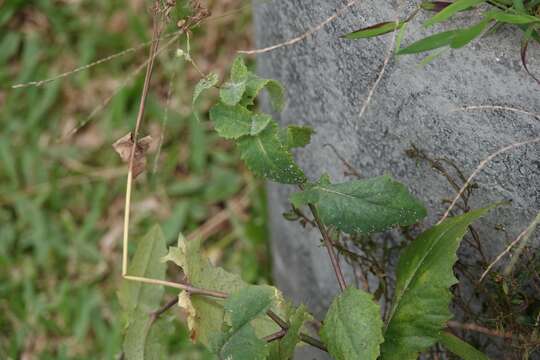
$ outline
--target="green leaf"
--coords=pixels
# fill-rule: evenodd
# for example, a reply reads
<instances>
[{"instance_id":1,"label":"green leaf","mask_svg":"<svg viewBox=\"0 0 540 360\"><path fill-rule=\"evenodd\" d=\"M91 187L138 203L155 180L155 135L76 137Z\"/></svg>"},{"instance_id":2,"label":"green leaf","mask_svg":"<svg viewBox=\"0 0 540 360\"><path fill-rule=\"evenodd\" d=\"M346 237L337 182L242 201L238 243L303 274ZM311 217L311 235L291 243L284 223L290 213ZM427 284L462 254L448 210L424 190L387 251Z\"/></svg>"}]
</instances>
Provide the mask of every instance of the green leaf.
<instances>
[{"instance_id":1,"label":"green leaf","mask_svg":"<svg viewBox=\"0 0 540 360\"><path fill-rule=\"evenodd\" d=\"M278 139L277 125L274 122L261 132L255 136L248 136L240 138L237 143L241 153L241 157L251 171L260 176L273 181L288 184L297 184L305 182L306 178L303 172L293 160L292 156L285 146Z\"/></svg>"},{"instance_id":2,"label":"green leaf","mask_svg":"<svg viewBox=\"0 0 540 360\"><path fill-rule=\"evenodd\" d=\"M486 19L495 20L499 22L520 25L524 25L534 23L540 23L540 18L533 16L525 14L513 14L501 11L490 11L485 14Z\"/></svg>"},{"instance_id":3,"label":"green leaf","mask_svg":"<svg viewBox=\"0 0 540 360\"><path fill-rule=\"evenodd\" d=\"M466 342L451 334L447 332L443 332L439 339L442 345L453 353L458 356L464 360L490 360L487 356Z\"/></svg>"},{"instance_id":4,"label":"green leaf","mask_svg":"<svg viewBox=\"0 0 540 360\"><path fill-rule=\"evenodd\" d=\"M250 111L239 105L231 106L219 102L210 109L210 118L214 125L215 129L221 137L228 139L236 139L244 135L250 134L252 127L252 114Z\"/></svg>"},{"instance_id":5,"label":"green leaf","mask_svg":"<svg viewBox=\"0 0 540 360\"><path fill-rule=\"evenodd\" d=\"M343 36L342 37L346 39L352 40L357 39L374 37L389 33L399 29L407 22L401 21L397 23L394 21L392 22L384 22L380 23L354 31Z\"/></svg>"},{"instance_id":6,"label":"green leaf","mask_svg":"<svg viewBox=\"0 0 540 360\"><path fill-rule=\"evenodd\" d=\"M451 294L449 287L457 282L452 270L454 264L457 259L456 251L470 224L491 209L491 207L472 211L457 217L448 219L424 232L403 251L400 257L397 269L397 277L395 293L390 314L385 333L385 341L382 347L383 360L401 360L416 359L419 353L433 345L439 338L445 324L451 317L449 306L451 299Z\"/></svg>"},{"instance_id":7,"label":"green leaf","mask_svg":"<svg viewBox=\"0 0 540 360\"><path fill-rule=\"evenodd\" d=\"M231 76L230 81L226 82L222 87L220 91L220 97L221 101L227 105L232 106L238 104L241 100L246 90L248 77L249 72L246 66L242 57L237 57L234 62L231 69Z\"/></svg>"},{"instance_id":8,"label":"green leaf","mask_svg":"<svg viewBox=\"0 0 540 360\"><path fill-rule=\"evenodd\" d=\"M229 316L231 325L233 330L237 330L247 324L254 319L267 311L271 305L274 297L273 288L266 286L249 286L230 295L224 305L224 310Z\"/></svg>"},{"instance_id":9,"label":"green leaf","mask_svg":"<svg viewBox=\"0 0 540 360\"><path fill-rule=\"evenodd\" d=\"M220 359L243 360L265 360L269 353L269 348L267 343L257 337L251 325L246 325L236 331L232 331L228 334L221 334L215 339L211 349Z\"/></svg>"},{"instance_id":10,"label":"green leaf","mask_svg":"<svg viewBox=\"0 0 540 360\"><path fill-rule=\"evenodd\" d=\"M302 305L296 309L288 319L289 327L285 336L271 345L269 360L285 360L292 359L294 354L295 349L300 340L300 335L304 322L312 319L312 316L307 311L306 307Z\"/></svg>"},{"instance_id":11,"label":"green leaf","mask_svg":"<svg viewBox=\"0 0 540 360\"><path fill-rule=\"evenodd\" d=\"M200 95L205 91L213 87L217 84L219 80L218 75L214 73L209 73L206 77L201 79L197 84L195 87L192 102L194 105Z\"/></svg>"},{"instance_id":12,"label":"green leaf","mask_svg":"<svg viewBox=\"0 0 540 360\"><path fill-rule=\"evenodd\" d=\"M374 302L371 295L358 289L350 287L346 289L343 293L336 297L332 303L324 320L324 324L321 330L321 339L327 346L329 353L337 360L355 360L359 359L374 360L378 358L380 351L380 345L383 341L382 330L383 324L380 313L380 308L378 304Z\"/></svg>"},{"instance_id":13,"label":"green leaf","mask_svg":"<svg viewBox=\"0 0 540 360\"><path fill-rule=\"evenodd\" d=\"M248 286L238 275L232 274L221 268L213 266L202 253L200 246L200 240L193 240L186 242L181 236L178 247L170 247L168 255L164 257L162 261L171 261L181 267L189 282L196 287L229 293L234 293ZM188 324L191 334L191 338L210 348L215 344L215 339L220 339L224 325L225 311L223 307L225 302L224 300L202 296L192 295L182 292L179 297L179 305L188 312ZM280 329L267 317L254 320L253 325L258 336L266 336ZM285 310L281 294L275 289L275 299L272 309L279 314L283 314Z\"/></svg>"},{"instance_id":14,"label":"green leaf","mask_svg":"<svg viewBox=\"0 0 540 360\"><path fill-rule=\"evenodd\" d=\"M472 41L477 37L481 35L481 34L488 24L490 20L484 20L472 26L458 31L450 42L450 46L455 49L460 48L466 45Z\"/></svg>"},{"instance_id":15,"label":"green leaf","mask_svg":"<svg viewBox=\"0 0 540 360\"><path fill-rule=\"evenodd\" d=\"M405 186L388 176L383 176L364 180L356 180L338 184L330 184L327 180L307 186L305 191L293 194L290 201L297 207L306 204L316 205L323 222L327 225L332 225L340 230L350 234L355 233L369 233L383 231L395 225L410 225L415 223L426 215L426 211L422 204L408 192Z\"/></svg>"},{"instance_id":16,"label":"green leaf","mask_svg":"<svg viewBox=\"0 0 540 360\"><path fill-rule=\"evenodd\" d=\"M258 339L250 322L265 313L271 307L274 297L274 292L272 288L267 286L248 286L232 294L226 301L224 305L225 314L228 319L224 332L217 336L213 342L213 351L222 359L265 359L268 354L269 349L265 341Z\"/></svg>"},{"instance_id":17,"label":"green leaf","mask_svg":"<svg viewBox=\"0 0 540 360\"><path fill-rule=\"evenodd\" d=\"M435 15L429 19L424 23L424 26L428 27L433 25L447 20L451 17L458 12L465 10L485 2L485 0L457 0L450 5L446 7Z\"/></svg>"},{"instance_id":18,"label":"green leaf","mask_svg":"<svg viewBox=\"0 0 540 360\"><path fill-rule=\"evenodd\" d=\"M430 11L434 11L439 12L447 7L452 4L451 2L441 1L424 1L420 4L420 8L424 10Z\"/></svg>"},{"instance_id":19,"label":"green leaf","mask_svg":"<svg viewBox=\"0 0 540 360\"><path fill-rule=\"evenodd\" d=\"M459 30L451 30L449 31L441 32L427 37L415 42L407 47L400 49L397 53L397 55L402 55L419 53L439 48L445 46L449 45L455 37L459 32Z\"/></svg>"},{"instance_id":20,"label":"green leaf","mask_svg":"<svg viewBox=\"0 0 540 360\"><path fill-rule=\"evenodd\" d=\"M118 294L127 324L123 347L127 360L160 359L166 357L166 324L162 321L158 321L153 325L149 315L159 307L164 291L163 287L129 280L123 280ZM129 275L161 280L165 278L166 265L161 263L159 259L166 253L166 242L160 228L155 225L138 244L137 249L128 270Z\"/></svg>"},{"instance_id":21,"label":"green leaf","mask_svg":"<svg viewBox=\"0 0 540 360\"><path fill-rule=\"evenodd\" d=\"M245 92L244 97L240 103L245 106L250 106L254 105L254 101L255 99L263 89L267 90L270 97L271 103L273 107L276 111L281 111L283 108L285 100L285 92L283 87L280 82L270 79L263 79L252 73L249 73Z\"/></svg>"},{"instance_id":22,"label":"green leaf","mask_svg":"<svg viewBox=\"0 0 540 360\"><path fill-rule=\"evenodd\" d=\"M252 116L251 120L251 124L250 135L254 136L257 135L265 129L269 124L273 122L273 120L271 116L266 114L256 114Z\"/></svg>"},{"instance_id":23,"label":"green leaf","mask_svg":"<svg viewBox=\"0 0 540 360\"><path fill-rule=\"evenodd\" d=\"M289 149L303 147L307 146L311 142L311 137L315 132L311 127L303 126L290 125L286 128L280 129L279 137L281 142Z\"/></svg>"},{"instance_id":24,"label":"green leaf","mask_svg":"<svg viewBox=\"0 0 540 360\"><path fill-rule=\"evenodd\" d=\"M137 243L137 249L135 253L128 269L128 274L134 276L163 280L165 277L166 266L158 260L166 254L166 243L162 232L159 226L155 226ZM155 310L159 307L164 290L162 286L153 285L129 280L125 280L121 283L118 295L120 304L129 317L132 313L142 313L147 314Z\"/></svg>"},{"instance_id":25,"label":"green leaf","mask_svg":"<svg viewBox=\"0 0 540 360\"><path fill-rule=\"evenodd\" d=\"M169 323L164 320L160 319L151 325L150 319L148 314L139 313L132 316L130 320L130 324L127 329L123 344L123 351L127 360L143 360L168 359L167 346L167 339L173 329Z\"/></svg>"}]
</instances>

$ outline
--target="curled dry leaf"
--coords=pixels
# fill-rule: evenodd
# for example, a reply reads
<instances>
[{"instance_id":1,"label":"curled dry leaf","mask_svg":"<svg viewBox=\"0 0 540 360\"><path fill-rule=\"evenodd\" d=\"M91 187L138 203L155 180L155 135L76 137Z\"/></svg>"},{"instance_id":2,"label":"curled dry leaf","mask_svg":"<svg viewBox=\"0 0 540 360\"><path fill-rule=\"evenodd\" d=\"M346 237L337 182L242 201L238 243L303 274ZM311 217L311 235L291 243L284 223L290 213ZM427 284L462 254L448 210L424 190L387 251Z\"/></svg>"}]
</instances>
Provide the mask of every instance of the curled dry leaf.
<instances>
[{"instance_id":1,"label":"curled dry leaf","mask_svg":"<svg viewBox=\"0 0 540 360\"><path fill-rule=\"evenodd\" d=\"M146 154L152 141L152 136L147 136L138 140L136 145L135 150L133 161L133 166L132 171L134 179L144 171L146 167ZM131 131L129 133L119 139L112 145L115 151L117 152L124 163L129 163L132 149L133 145L133 140Z\"/></svg>"}]
</instances>

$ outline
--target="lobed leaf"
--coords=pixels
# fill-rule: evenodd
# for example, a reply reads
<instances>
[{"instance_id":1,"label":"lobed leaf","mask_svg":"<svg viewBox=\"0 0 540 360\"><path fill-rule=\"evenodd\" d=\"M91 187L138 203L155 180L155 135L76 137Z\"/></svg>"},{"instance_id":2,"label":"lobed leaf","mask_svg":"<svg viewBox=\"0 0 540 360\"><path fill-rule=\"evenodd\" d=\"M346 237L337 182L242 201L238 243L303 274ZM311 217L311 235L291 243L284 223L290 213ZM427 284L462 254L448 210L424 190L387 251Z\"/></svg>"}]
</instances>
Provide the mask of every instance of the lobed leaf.
<instances>
[{"instance_id":1,"label":"lobed leaf","mask_svg":"<svg viewBox=\"0 0 540 360\"><path fill-rule=\"evenodd\" d=\"M323 326L320 333L321 339L326 345L330 354L337 360L355 360L359 359L372 360L377 359L380 353L380 345L383 341L382 329L383 325L381 318L379 305L374 302L371 295L361 290L350 287L335 298L331 305L325 318Z\"/></svg>"},{"instance_id":2,"label":"lobed leaf","mask_svg":"<svg viewBox=\"0 0 540 360\"><path fill-rule=\"evenodd\" d=\"M396 287L392 307L385 331L385 341L382 347L382 359L387 360L401 360L416 359L419 353L433 345L440 338L442 330L446 323L451 317L449 306L451 299L451 294L449 287L457 282L452 270L454 264L457 259L456 251L470 224L492 208L490 207L472 211L457 217L448 219L424 232L403 251L398 262Z\"/></svg>"},{"instance_id":3,"label":"lobed leaf","mask_svg":"<svg viewBox=\"0 0 540 360\"><path fill-rule=\"evenodd\" d=\"M285 92L283 86L278 81L270 79L263 79L252 73L249 73L244 97L240 103L244 106L250 106L254 105L254 100L264 88L267 90L273 107L276 111L281 111L283 108L285 100Z\"/></svg>"},{"instance_id":4,"label":"lobed leaf","mask_svg":"<svg viewBox=\"0 0 540 360\"><path fill-rule=\"evenodd\" d=\"M369 233L383 231L395 225L404 226L414 224L426 215L426 211L422 204L408 192L405 186L388 176L383 176L365 180L355 180L339 184L330 184L329 179L322 179L319 183L306 186L306 190L291 195L291 202L297 207L307 204L316 205L322 220L325 224L334 226L340 230L350 234L355 233Z\"/></svg>"},{"instance_id":5,"label":"lobed leaf","mask_svg":"<svg viewBox=\"0 0 540 360\"><path fill-rule=\"evenodd\" d=\"M269 353L269 348L267 343L257 337L253 328L251 325L246 325L236 331L232 331L228 334L220 334L214 341L211 347L212 351L221 359L228 360L265 360Z\"/></svg>"},{"instance_id":6,"label":"lobed leaf","mask_svg":"<svg viewBox=\"0 0 540 360\"><path fill-rule=\"evenodd\" d=\"M252 127L252 114L250 111L239 105L229 106L223 103L219 102L210 109L210 118L214 125L215 129L220 136L227 139L237 139L242 136L250 134Z\"/></svg>"},{"instance_id":7,"label":"lobed leaf","mask_svg":"<svg viewBox=\"0 0 540 360\"><path fill-rule=\"evenodd\" d=\"M295 162L287 148L279 141L277 125L273 123L255 136L248 136L240 138L237 143L241 153L241 157L251 171L260 176L273 181L288 184L297 184L306 182L305 175Z\"/></svg>"},{"instance_id":8,"label":"lobed leaf","mask_svg":"<svg viewBox=\"0 0 540 360\"><path fill-rule=\"evenodd\" d=\"M248 286L230 295L224 305L224 309L230 318L230 323L233 330L237 330L267 311L272 304L274 297L274 292L272 288L267 286Z\"/></svg>"}]
</instances>

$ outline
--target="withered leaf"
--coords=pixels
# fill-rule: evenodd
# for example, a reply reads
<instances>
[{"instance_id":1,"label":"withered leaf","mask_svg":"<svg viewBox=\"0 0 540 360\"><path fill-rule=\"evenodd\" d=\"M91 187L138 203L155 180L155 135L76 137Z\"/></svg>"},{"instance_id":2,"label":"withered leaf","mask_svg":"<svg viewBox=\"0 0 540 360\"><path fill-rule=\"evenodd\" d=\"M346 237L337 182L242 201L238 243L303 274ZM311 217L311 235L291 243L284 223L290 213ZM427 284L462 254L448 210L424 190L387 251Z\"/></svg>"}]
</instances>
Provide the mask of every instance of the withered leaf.
<instances>
[{"instance_id":1,"label":"withered leaf","mask_svg":"<svg viewBox=\"0 0 540 360\"><path fill-rule=\"evenodd\" d=\"M151 135L138 139L135 149L132 172L134 179L144 171L146 167L146 154L152 141ZM133 145L133 136L131 132L130 132L119 139L112 145L115 151L117 152L124 163L129 163L132 149Z\"/></svg>"}]
</instances>

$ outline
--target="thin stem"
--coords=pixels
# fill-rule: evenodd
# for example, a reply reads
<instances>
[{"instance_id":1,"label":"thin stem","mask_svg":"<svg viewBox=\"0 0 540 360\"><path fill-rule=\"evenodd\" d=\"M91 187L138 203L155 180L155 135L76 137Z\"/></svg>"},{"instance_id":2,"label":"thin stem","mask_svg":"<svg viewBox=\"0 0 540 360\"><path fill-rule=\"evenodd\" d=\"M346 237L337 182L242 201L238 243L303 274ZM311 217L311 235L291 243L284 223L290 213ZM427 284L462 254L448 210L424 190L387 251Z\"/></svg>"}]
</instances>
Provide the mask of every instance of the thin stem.
<instances>
[{"instance_id":1,"label":"thin stem","mask_svg":"<svg viewBox=\"0 0 540 360\"><path fill-rule=\"evenodd\" d=\"M325 345L320 341L304 333L300 333L299 336L300 340L305 343L317 348L325 352L329 352L328 351Z\"/></svg>"},{"instance_id":2,"label":"thin stem","mask_svg":"<svg viewBox=\"0 0 540 360\"><path fill-rule=\"evenodd\" d=\"M309 203L309 207L319 230L322 236L332 264L332 266L339 284L341 291L345 290L347 286L343 273L341 268L331 240L326 228L322 222L315 206Z\"/></svg>"},{"instance_id":3,"label":"thin stem","mask_svg":"<svg viewBox=\"0 0 540 360\"><path fill-rule=\"evenodd\" d=\"M280 339L284 337L287 333L287 330L281 330L277 332L264 337L263 336L263 340L269 343Z\"/></svg>"},{"instance_id":4,"label":"thin stem","mask_svg":"<svg viewBox=\"0 0 540 360\"><path fill-rule=\"evenodd\" d=\"M186 291L191 294L208 296L217 298L226 299L229 295L223 292L205 289L194 287L188 284L176 283L171 282L162 280L145 278L136 276L125 275L123 279L134 281L146 283L156 285L160 285L174 288Z\"/></svg>"}]
</instances>

